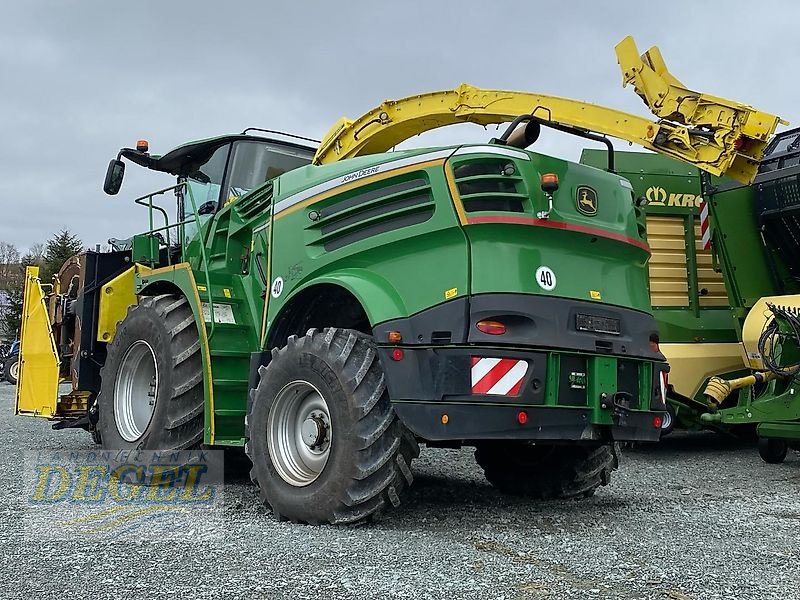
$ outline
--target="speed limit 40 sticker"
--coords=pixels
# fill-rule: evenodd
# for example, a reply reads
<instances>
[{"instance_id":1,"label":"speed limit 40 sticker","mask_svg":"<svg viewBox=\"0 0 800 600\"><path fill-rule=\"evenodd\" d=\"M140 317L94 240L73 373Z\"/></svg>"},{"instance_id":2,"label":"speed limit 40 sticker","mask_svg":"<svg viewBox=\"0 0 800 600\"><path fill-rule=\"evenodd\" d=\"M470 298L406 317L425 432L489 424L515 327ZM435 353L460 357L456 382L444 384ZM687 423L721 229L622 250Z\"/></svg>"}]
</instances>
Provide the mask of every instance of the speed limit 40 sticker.
<instances>
[{"instance_id":1,"label":"speed limit 40 sticker","mask_svg":"<svg viewBox=\"0 0 800 600\"><path fill-rule=\"evenodd\" d=\"M543 289L547 291L551 291L555 289L557 283L556 276L552 269L546 266L540 266L537 270L535 276L538 285Z\"/></svg>"},{"instance_id":2,"label":"speed limit 40 sticker","mask_svg":"<svg viewBox=\"0 0 800 600\"><path fill-rule=\"evenodd\" d=\"M271 288L271 294L273 298L278 298L282 294L284 287L284 281L282 277L277 277L273 282Z\"/></svg>"}]
</instances>

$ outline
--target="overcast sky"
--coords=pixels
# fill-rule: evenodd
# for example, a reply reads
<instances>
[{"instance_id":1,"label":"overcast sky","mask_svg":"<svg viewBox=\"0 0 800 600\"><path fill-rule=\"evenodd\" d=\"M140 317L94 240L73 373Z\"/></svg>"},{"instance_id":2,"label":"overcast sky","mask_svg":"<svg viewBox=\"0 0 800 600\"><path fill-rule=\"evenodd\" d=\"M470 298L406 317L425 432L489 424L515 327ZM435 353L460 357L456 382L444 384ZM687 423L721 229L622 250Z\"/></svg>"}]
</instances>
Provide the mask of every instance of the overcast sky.
<instances>
[{"instance_id":1,"label":"overcast sky","mask_svg":"<svg viewBox=\"0 0 800 600\"><path fill-rule=\"evenodd\" d=\"M630 89L623 90L613 47L624 35L633 34L642 50L658 44L671 71L689 87L746 102L800 124L795 106L796 78L791 69L800 62L797 28L800 6L793 2L603 2L468 0L446 2L407 0L401 2L359 1L146 1L139 2L3 0L0 10L0 174L0 239L25 248L67 226L89 246L145 229L146 211L130 202L137 195L172 183L167 175L151 173L130 164L121 194L115 197L104 196L101 187L106 165L119 149L145 137L158 155L186 141L261 126L319 138L340 116L356 117L386 99L453 87L463 81L482 87L524 90L577 98L644 115L647 109ZM474 126L461 126L423 137L418 144L475 142L495 135ZM576 160L581 143L560 133L546 132L536 149Z\"/></svg>"}]
</instances>

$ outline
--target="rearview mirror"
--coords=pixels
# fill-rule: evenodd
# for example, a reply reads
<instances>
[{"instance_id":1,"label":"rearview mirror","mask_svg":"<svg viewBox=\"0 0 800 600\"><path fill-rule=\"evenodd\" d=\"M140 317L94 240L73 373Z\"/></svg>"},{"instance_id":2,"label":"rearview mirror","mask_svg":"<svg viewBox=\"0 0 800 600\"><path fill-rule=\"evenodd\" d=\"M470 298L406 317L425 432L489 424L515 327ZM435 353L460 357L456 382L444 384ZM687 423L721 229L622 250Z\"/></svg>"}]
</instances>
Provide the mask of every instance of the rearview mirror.
<instances>
[{"instance_id":1,"label":"rearview mirror","mask_svg":"<svg viewBox=\"0 0 800 600\"><path fill-rule=\"evenodd\" d=\"M125 165L121 160L113 159L109 163L103 187L104 193L111 195L116 195L119 191L121 187L125 170Z\"/></svg>"}]
</instances>

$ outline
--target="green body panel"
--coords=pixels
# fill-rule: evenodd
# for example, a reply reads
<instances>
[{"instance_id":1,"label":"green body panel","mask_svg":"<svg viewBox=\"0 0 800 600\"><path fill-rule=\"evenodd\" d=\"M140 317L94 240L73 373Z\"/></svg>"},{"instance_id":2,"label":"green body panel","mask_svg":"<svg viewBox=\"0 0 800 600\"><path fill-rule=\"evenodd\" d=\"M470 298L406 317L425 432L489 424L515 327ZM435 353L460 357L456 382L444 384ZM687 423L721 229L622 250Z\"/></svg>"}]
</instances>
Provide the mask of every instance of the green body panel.
<instances>
[{"instance_id":1,"label":"green body panel","mask_svg":"<svg viewBox=\"0 0 800 600\"><path fill-rule=\"evenodd\" d=\"M630 190L621 178L600 170L533 153L530 161L519 161L521 174L528 187L526 191L532 200L528 217L548 208L547 200L537 187L541 173L554 173L559 176L560 187L553 195L553 209L548 220L535 224L493 223L470 224L466 227L471 249L471 292L476 294L497 291L526 293L589 300L646 311L651 307L647 293L647 250L632 243L645 244L643 230L633 208ZM593 216L582 214L577 207L578 190L579 186L588 186L597 193L597 213ZM544 289L535 278L537 268L547 266L556 276L556 285L552 290ZM484 218L494 215L509 217L508 213L479 212L467 216L479 215ZM574 231L552 228L545 225L554 222L561 226L574 227ZM608 239L607 235L622 239Z\"/></svg>"},{"instance_id":2,"label":"green body panel","mask_svg":"<svg viewBox=\"0 0 800 600\"><path fill-rule=\"evenodd\" d=\"M308 287L322 283L333 283L343 286L359 299L372 324L412 314L456 296L468 293L468 246L450 198L442 166L435 166L346 190L294 211L278 214L273 224L271 280L283 279L281 295L271 294L268 315L269 323L273 324L283 308L298 293ZM396 184L406 184L421 180L422 193L429 195L433 215L424 222L396 228L338 248L326 250L320 225L308 218L313 211L322 212L358 196ZM281 181L275 204L300 190ZM332 179L348 171L336 162L330 169ZM376 217L388 221L399 214L393 211ZM359 158L356 170L370 164ZM456 289L455 295L445 296L446 291Z\"/></svg>"},{"instance_id":3,"label":"green body panel","mask_svg":"<svg viewBox=\"0 0 800 600\"><path fill-rule=\"evenodd\" d=\"M789 293L797 293L799 287L785 273L780 262L780 256L769 256L762 241L754 209L754 197L753 188L740 186L722 188L712 195L710 205L710 212L712 227L712 237L722 268L731 305L736 311L735 315L743 320L748 310L760 297Z\"/></svg>"},{"instance_id":4,"label":"green body panel","mask_svg":"<svg viewBox=\"0 0 800 600\"><path fill-rule=\"evenodd\" d=\"M483 210L466 212L466 223L460 216L461 204L448 180L463 160L497 159L496 153L456 147L445 149L424 149L363 157L338 163L296 168L237 198L199 224L199 233L181 249L190 268L145 275L138 284L142 293L163 293L157 282L172 283L188 297L197 316L205 310L204 321L212 382L206 381L206 444L243 445L251 353L271 349L270 338L289 305L305 291L321 285L336 285L351 292L364 309L372 326L396 318L403 318L468 294L507 292L572 298L649 312L644 216L633 204L628 182L615 174L520 150L501 159L514 165L519 194L524 197L522 212ZM593 424L612 424L610 411L600 408L600 395L615 393L618 362L615 357L588 355L586 386ZM547 209L547 198L539 188L539 175L548 172L559 174L560 186L553 198L553 211L547 223L536 223L536 212ZM548 352L546 404L558 405L559 352ZM587 216L577 209L578 186L589 186L597 193L597 215ZM637 364L641 394L652 388L652 361L626 359ZM535 274L540 266L549 266L557 276L556 288L548 291L537 284ZM525 222L497 222L496 217L521 219ZM494 222L468 223L477 216ZM402 168L383 168L388 162L402 164ZM197 305L192 278L203 307ZM357 224L346 220L360 214Z\"/></svg>"},{"instance_id":5,"label":"green body panel","mask_svg":"<svg viewBox=\"0 0 800 600\"><path fill-rule=\"evenodd\" d=\"M661 341L666 343L725 342L734 342L738 339L730 307L700 306L694 231L694 220L699 213L703 198L701 175L698 168L661 155L637 152L615 152L615 171L630 181L637 197L644 196L647 200L646 215L671 216L679 215L684 217L685 245L689 307L652 306L653 313L658 322ZM595 166L606 165L606 151L585 149L582 153L580 162Z\"/></svg>"},{"instance_id":6,"label":"green body panel","mask_svg":"<svg viewBox=\"0 0 800 600\"><path fill-rule=\"evenodd\" d=\"M738 341L730 308L724 307L704 307L700 308L697 315L686 309L661 307L653 307L652 311L658 323L661 342L669 343L734 342Z\"/></svg>"},{"instance_id":7,"label":"green body panel","mask_svg":"<svg viewBox=\"0 0 800 600\"><path fill-rule=\"evenodd\" d=\"M132 262L142 264L151 265L157 263L159 254L159 241L156 237L149 235L135 235L132 240Z\"/></svg>"}]
</instances>

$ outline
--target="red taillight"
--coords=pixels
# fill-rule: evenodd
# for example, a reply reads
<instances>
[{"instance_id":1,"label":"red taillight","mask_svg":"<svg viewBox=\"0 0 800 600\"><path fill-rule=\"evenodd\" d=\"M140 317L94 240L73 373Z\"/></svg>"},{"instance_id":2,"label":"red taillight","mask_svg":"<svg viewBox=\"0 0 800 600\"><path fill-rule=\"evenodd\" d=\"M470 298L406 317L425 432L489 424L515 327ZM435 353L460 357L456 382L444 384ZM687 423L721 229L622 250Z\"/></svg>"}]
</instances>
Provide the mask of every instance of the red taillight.
<instances>
[{"instance_id":1,"label":"red taillight","mask_svg":"<svg viewBox=\"0 0 800 600\"><path fill-rule=\"evenodd\" d=\"M528 416L527 412L523 410L524 411L519 411L518 415L517 416L517 420L520 425L524 425L526 424L528 420Z\"/></svg>"},{"instance_id":2,"label":"red taillight","mask_svg":"<svg viewBox=\"0 0 800 600\"><path fill-rule=\"evenodd\" d=\"M657 429L661 429L663 422L662 416L656 414L653 418L653 427Z\"/></svg>"},{"instance_id":3,"label":"red taillight","mask_svg":"<svg viewBox=\"0 0 800 600\"><path fill-rule=\"evenodd\" d=\"M399 361L403 359L404 357L404 352L401 348L396 348L392 350L391 357L394 361Z\"/></svg>"},{"instance_id":4,"label":"red taillight","mask_svg":"<svg viewBox=\"0 0 800 600\"><path fill-rule=\"evenodd\" d=\"M493 335L502 335L506 333L506 326L502 323L498 321L490 320L483 320L476 323L476 326L478 330L486 334Z\"/></svg>"}]
</instances>

